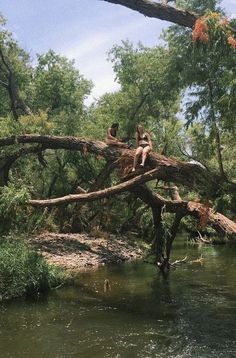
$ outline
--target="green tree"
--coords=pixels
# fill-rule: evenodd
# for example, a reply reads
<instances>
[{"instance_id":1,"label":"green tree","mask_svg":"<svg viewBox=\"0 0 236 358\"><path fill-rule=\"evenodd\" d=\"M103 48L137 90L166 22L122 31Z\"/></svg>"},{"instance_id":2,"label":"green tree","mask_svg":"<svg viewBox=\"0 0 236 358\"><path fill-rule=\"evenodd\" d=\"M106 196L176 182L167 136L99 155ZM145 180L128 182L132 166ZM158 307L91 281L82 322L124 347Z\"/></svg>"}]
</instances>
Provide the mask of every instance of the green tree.
<instances>
[{"instance_id":1,"label":"green tree","mask_svg":"<svg viewBox=\"0 0 236 358\"><path fill-rule=\"evenodd\" d=\"M83 102L87 95L89 95L92 85L90 81L86 80L74 66L74 61L70 61L66 58L57 54L50 49L45 55L38 55L38 63L34 72L34 108L37 110L48 110L50 114L57 114L61 111L64 111L68 113L72 113L81 114L83 111Z\"/></svg>"},{"instance_id":2,"label":"green tree","mask_svg":"<svg viewBox=\"0 0 236 358\"><path fill-rule=\"evenodd\" d=\"M6 21L0 13L0 99L1 103L0 112L0 116L4 116L11 112L16 120L20 114L30 114L31 111L27 104L28 99L27 96L27 89L31 81L32 75L32 68L30 64L30 58L28 53L22 49L9 31L5 29Z\"/></svg>"}]
</instances>

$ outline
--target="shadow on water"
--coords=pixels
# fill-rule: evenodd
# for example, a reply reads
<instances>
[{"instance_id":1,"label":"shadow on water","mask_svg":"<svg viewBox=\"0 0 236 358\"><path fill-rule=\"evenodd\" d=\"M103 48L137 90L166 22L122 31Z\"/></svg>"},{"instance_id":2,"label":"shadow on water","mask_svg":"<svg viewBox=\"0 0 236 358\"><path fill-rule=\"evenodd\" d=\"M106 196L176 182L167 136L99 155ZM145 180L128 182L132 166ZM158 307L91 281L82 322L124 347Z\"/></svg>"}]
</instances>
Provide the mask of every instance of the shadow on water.
<instances>
[{"instance_id":1,"label":"shadow on water","mask_svg":"<svg viewBox=\"0 0 236 358\"><path fill-rule=\"evenodd\" d=\"M235 248L225 247L198 247L188 246L180 241L175 248L176 259L188 255L189 260L198 258L201 253L205 259L203 264L186 264L171 272L168 276L163 278L154 266L137 262L101 268L95 271L81 273L75 281L73 287L66 287L53 292L49 296L33 301L15 301L1 306L0 343L2 357L131 357L166 357L232 358L236 356L236 329L235 325L236 311L236 290L235 283L236 255ZM112 289L104 292L104 280L109 280Z\"/></svg>"}]
</instances>

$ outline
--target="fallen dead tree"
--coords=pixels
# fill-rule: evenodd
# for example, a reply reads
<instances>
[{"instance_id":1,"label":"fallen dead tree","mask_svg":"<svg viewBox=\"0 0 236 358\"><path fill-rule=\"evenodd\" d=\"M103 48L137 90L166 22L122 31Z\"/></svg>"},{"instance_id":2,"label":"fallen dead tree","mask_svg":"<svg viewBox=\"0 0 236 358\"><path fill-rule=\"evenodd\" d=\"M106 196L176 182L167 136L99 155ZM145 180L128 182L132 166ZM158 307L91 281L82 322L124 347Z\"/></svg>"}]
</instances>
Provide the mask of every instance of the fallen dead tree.
<instances>
[{"instance_id":1,"label":"fallen dead tree","mask_svg":"<svg viewBox=\"0 0 236 358\"><path fill-rule=\"evenodd\" d=\"M102 157L108 162L115 162L117 168L123 168L123 175L128 173L132 166L135 151L108 146L102 141L91 140L83 138L67 136L63 137L42 135L29 135L14 136L0 139L0 148L12 145L31 144L39 144L42 152L48 149L63 149L75 151L80 151L83 153L90 153ZM196 190L201 193L207 193L208 197L216 197L216 194L220 189L223 183L225 183L225 179L215 174L211 173L206 169L199 165L182 161L153 152L149 156L147 163L147 170L156 169L155 179L161 180L183 185ZM229 190L236 190L236 184L227 182Z\"/></svg>"},{"instance_id":2,"label":"fallen dead tree","mask_svg":"<svg viewBox=\"0 0 236 358\"><path fill-rule=\"evenodd\" d=\"M216 232L227 240L236 241L236 224L222 214L215 213L213 209L202 203L182 200L176 187L172 187L173 199L167 199L161 196L146 186L145 183L155 179L166 181L183 185L192 188L201 192L203 189L211 191L211 186L214 186L214 192L217 185L220 185L222 178L212 174L208 171L200 166L170 158L157 153L153 153L149 155L145 169L139 169L134 173L130 173L135 151L116 147L107 146L104 142L75 137L64 137L33 135L22 135L20 136L0 139L0 148L4 148L10 146L19 146L26 149L22 153L44 152L49 149L57 149L76 150L85 154L89 153L96 156L103 157L107 163L95 182L87 193L80 189L80 194L71 194L63 197L43 200L33 199L29 201L29 205L36 207L48 207L64 205L72 202L76 203L80 206L85 203L107 197L114 196L126 191L130 191L150 207L152 211L155 231L155 239L153 244L153 248L162 267L168 267L172 245L181 222L182 218L188 215L196 218L201 225L208 225L215 229ZM104 180L116 168L121 177L121 182L111 187L98 190ZM168 237L164 237L163 222L163 212L174 213L174 219ZM19 156L19 148L16 152L18 156L13 157L15 161Z\"/></svg>"}]
</instances>

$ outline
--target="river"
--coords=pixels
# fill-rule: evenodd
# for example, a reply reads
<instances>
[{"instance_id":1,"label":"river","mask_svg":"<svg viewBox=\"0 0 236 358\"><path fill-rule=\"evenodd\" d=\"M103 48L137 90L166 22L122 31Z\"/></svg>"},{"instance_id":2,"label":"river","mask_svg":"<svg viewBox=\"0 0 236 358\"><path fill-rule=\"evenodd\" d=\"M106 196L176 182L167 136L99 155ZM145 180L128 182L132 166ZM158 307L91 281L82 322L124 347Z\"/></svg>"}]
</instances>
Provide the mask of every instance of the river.
<instances>
[{"instance_id":1,"label":"river","mask_svg":"<svg viewBox=\"0 0 236 358\"><path fill-rule=\"evenodd\" d=\"M236 356L236 248L228 246L198 246L188 245L182 240L175 242L173 259L181 258L188 254L188 260L194 260L202 254L204 258L204 263L187 263L171 271L168 277L163 278L154 265L136 262L101 268L93 271L80 273L73 286L67 287L52 291L49 295L32 300L16 300L1 304L0 337L0 357L49 358L77 357L96 358L104 357L121 358L147 357L174 358L232 358ZM104 279L109 279L111 290L104 292Z\"/></svg>"}]
</instances>

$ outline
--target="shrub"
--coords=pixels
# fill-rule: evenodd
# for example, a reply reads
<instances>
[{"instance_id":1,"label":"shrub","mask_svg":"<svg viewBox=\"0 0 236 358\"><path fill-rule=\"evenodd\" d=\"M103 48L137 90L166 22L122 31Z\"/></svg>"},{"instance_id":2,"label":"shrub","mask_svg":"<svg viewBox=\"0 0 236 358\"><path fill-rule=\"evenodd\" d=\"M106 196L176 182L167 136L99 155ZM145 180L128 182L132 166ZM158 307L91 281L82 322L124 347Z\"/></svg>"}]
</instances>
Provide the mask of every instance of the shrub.
<instances>
[{"instance_id":1,"label":"shrub","mask_svg":"<svg viewBox=\"0 0 236 358\"><path fill-rule=\"evenodd\" d=\"M44 258L36 252L25 242L21 239L11 238L4 238L0 243L0 294L2 299L7 299L27 295L31 295L48 290L52 287L56 286L63 282L65 275L62 270L48 265Z\"/></svg>"}]
</instances>

